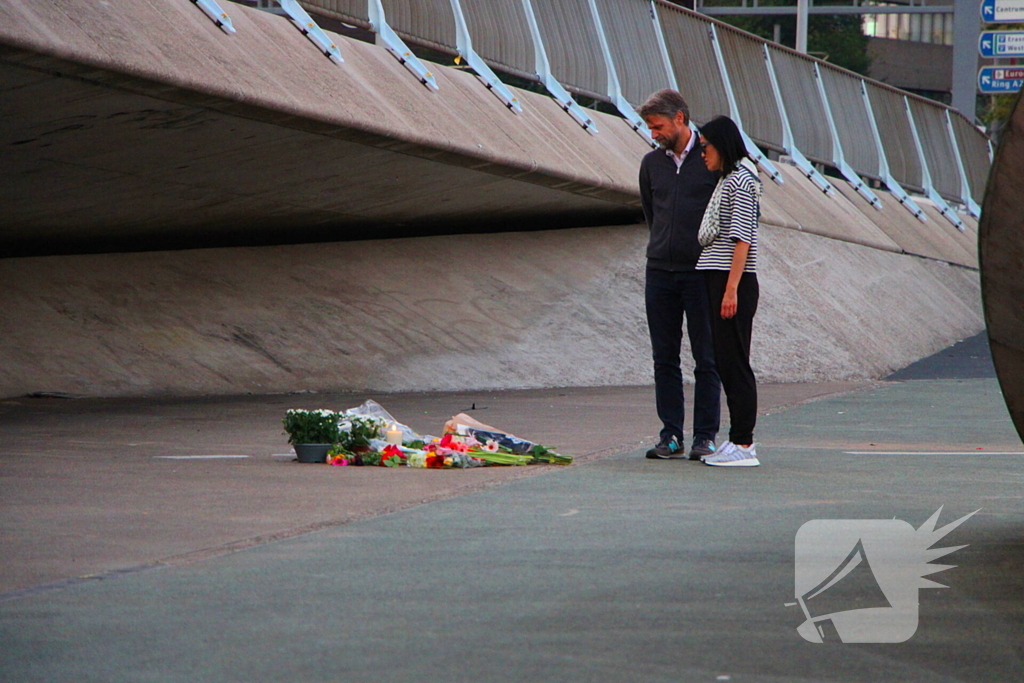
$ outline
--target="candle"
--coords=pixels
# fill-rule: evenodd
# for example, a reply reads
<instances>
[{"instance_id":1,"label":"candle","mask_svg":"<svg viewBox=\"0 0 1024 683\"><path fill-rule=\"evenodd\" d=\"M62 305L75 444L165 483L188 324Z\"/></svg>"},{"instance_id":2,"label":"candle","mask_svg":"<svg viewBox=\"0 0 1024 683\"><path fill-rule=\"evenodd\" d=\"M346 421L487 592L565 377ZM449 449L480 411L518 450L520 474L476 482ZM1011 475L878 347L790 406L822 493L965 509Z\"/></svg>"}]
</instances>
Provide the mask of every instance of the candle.
<instances>
[{"instance_id":1,"label":"candle","mask_svg":"<svg viewBox=\"0 0 1024 683\"><path fill-rule=\"evenodd\" d=\"M386 442L389 444L398 445L402 445L402 440L403 434L402 430L398 428L396 424L392 424L386 432Z\"/></svg>"}]
</instances>

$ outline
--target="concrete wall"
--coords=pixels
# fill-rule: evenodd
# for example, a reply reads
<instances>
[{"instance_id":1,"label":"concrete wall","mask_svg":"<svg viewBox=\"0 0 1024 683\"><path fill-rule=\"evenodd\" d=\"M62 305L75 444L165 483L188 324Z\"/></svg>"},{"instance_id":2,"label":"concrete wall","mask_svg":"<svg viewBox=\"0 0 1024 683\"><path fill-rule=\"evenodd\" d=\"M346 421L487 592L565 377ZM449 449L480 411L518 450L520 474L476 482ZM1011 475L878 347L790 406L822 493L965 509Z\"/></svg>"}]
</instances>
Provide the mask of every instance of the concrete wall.
<instances>
[{"instance_id":1,"label":"concrete wall","mask_svg":"<svg viewBox=\"0 0 1024 683\"><path fill-rule=\"evenodd\" d=\"M944 92L950 92L952 85L952 46L883 38L868 38L868 52L871 62L868 75L872 78L900 88Z\"/></svg>"},{"instance_id":2,"label":"concrete wall","mask_svg":"<svg viewBox=\"0 0 1024 683\"><path fill-rule=\"evenodd\" d=\"M0 260L5 305L0 310L0 397L46 390L91 395L195 394L342 389L389 391L650 383L651 372L642 291L645 227L627 226L566 230L303 245ZM982 329L977 273L971 269L766 224L763 234L761 307L755 325L754 366L763 382L878 377Z\"/></svg>"}]
</instances>

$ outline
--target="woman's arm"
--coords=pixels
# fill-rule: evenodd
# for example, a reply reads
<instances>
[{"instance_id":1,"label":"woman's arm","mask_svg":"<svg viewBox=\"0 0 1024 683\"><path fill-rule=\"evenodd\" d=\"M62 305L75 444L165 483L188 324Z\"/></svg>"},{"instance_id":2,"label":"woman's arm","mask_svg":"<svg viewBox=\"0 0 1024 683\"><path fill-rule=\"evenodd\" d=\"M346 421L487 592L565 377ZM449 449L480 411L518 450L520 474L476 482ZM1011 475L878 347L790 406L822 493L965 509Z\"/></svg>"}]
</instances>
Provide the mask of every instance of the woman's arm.
<instances>
[{"instance_id":1,"label":"woman's arm","mask_svg":"<svg viewBox=\"0 0 1024 683\"><path fill-rule=\"evenodd\" d=\"M740 280L745 270L751 242L756 239L758 208L758 200L755 187L756 179L745 182L740 180L741 185L734 186L728 197L728 235L735 243L729 274L722 302L720 314L723 319L730 319L736 315L738 300L737 292ZM746 173L743 171L737 171L733 173Z\"/></svg>"},{"instance_id":2,"label":"woman's arm","mask_svg":"<svg viewBox=\"0 0 1024 683\"><path fill-rule=\"evenodd\" d=\"M747 241L736 241L735 246L721 307L720 315L724 319L730 319L735 316L738 304L737 292L739 283L745 268L750 245Z\"/></svg>"}]
</instances>

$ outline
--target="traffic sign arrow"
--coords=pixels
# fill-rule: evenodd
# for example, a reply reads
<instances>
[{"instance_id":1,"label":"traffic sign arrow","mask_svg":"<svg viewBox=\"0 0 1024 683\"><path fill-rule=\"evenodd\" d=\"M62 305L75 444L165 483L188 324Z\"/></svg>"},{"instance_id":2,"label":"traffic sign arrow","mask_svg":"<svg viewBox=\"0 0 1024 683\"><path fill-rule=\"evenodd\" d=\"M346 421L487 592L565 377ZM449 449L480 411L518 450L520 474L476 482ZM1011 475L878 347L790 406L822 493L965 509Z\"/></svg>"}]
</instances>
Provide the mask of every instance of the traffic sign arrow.
<instances>
[{"instance_id":1,"label":"traffic sign arrow","mask_svg":"<svg viewBox=\"0 0 1024 683\"><path fill-rule=\"evenodd\" d=\"M978 47L980 55L984 57L1013 57L1024 56L1024 31L985 31L980 34Z\"/></svg>"},{"instance_id":2,"label":"traffic sign arrow","mask_svg":"<svg viewBox=\"0 0 1024 683\"><path fill-rule=\"evenodd\" d=\"M982 20L989 23L1016 22L1024 21L1024 0L982 0L979 7Z\"/></svg>"},{"instance_id":3,"label":"traffic sign arrow","mask_svg":"<svg viewBox=\"0 0 1024 683\"><path fill-rule=\"evenodd\" d=\"M1024 87L1024 68L984 67L978 72L978 87L980 92L986 94L1017 93Z\"/></svg>"}]
</instances>

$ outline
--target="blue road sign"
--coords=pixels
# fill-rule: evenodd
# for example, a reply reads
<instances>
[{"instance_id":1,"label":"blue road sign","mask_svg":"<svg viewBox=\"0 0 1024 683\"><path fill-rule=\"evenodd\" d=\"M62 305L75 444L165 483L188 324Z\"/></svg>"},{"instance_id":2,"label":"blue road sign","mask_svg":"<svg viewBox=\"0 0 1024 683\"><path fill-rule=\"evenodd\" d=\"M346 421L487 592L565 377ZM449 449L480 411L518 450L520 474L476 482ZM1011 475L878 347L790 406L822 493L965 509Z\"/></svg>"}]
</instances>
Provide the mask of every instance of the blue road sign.
<instances>
[{"instance_id":1,"label":"blue road sign","mask_svg":"<svg viewBox=\"0 0 1024 683\"><path fill-rule=\"evenodd\" d=\"M979 42L979 52L982 57L1005 57L1024 56L1024 31L988 31L980 33Z\"/></svg>"},{"instance_id":2,"label":"blue road sign","mask_svg":"<svg viewBox=\"0 0 1024 683\"><path fill-rule=\"evenodd\" d=\"M1024 0L982 0L980 7L981 17L984 22L995 23L1024 21Z\"/></svg>"},{"instance_id":3,"label":"blue road sign","mask_svg":"<svg viewBox=\"0 0 1024 683\"><path fill-rule=\"evenodd\" d=\"M1020 91L1024 85L1024 67L984 67L979 72L978 79L979 91L984 94L995 94L1014 93Z\"/></svg>"}]
</instances>

